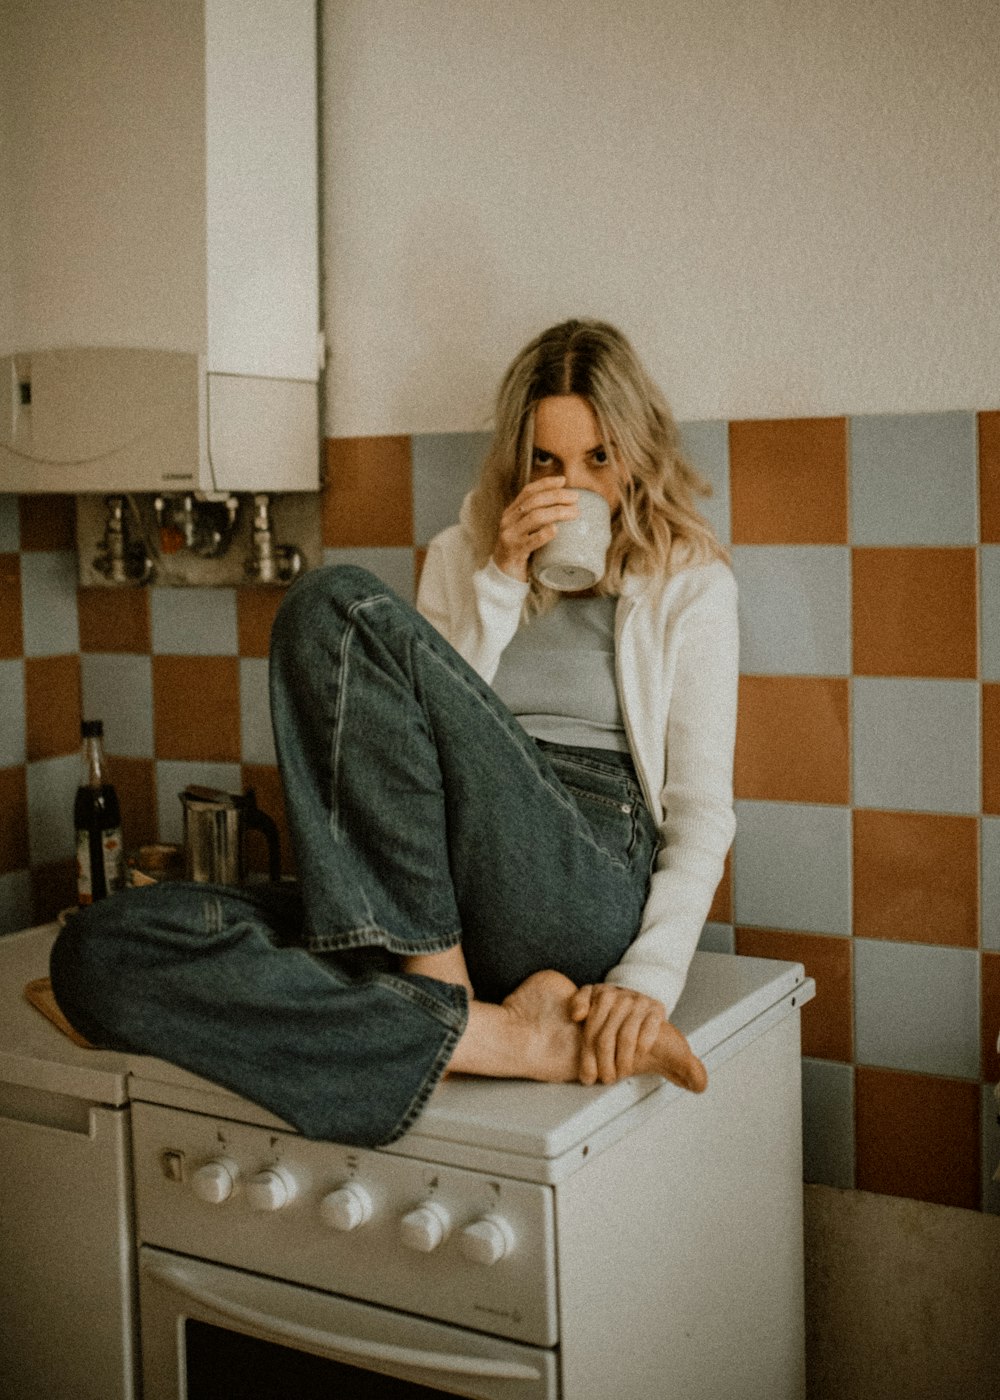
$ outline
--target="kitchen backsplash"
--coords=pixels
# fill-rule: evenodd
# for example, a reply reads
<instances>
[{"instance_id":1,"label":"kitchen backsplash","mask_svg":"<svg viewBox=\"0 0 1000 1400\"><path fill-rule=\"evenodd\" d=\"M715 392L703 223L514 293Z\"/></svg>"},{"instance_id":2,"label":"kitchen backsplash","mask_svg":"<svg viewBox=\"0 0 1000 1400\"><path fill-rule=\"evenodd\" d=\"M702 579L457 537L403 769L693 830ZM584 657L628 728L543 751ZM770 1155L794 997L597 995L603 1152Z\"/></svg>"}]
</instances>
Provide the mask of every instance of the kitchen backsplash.
<instances>
[{"instance_id":1,"label":"kitchen backsplash","mask_svg":"<svg viewBox=\"0 0 1000 1400\"><path fill-rule=\"evenodd\" d=\"M715 488L705 511L731 549L741 595L741 701L736 767L737 837L702 946L801 961L819 989L803 1013L805 1180L1000 1212L1000 1187L990 1179L1000 1151L992 1086L1000 1076L996 1042L1000 1021L1000 411L683 424L688 453ZM180 789L193 780L231 788L251 785L285 831L267 707L267 641L280 593L259 589L78 589L72 497L0 497L0 932L45 920L73 900L72 817L81 713L102 718L129 845L180 838ZM424 545L455 517L489 439L481 433L328 441L326 488L316 497L326 562L361 562L411 600Z\"/></svg>"}]
</instances>

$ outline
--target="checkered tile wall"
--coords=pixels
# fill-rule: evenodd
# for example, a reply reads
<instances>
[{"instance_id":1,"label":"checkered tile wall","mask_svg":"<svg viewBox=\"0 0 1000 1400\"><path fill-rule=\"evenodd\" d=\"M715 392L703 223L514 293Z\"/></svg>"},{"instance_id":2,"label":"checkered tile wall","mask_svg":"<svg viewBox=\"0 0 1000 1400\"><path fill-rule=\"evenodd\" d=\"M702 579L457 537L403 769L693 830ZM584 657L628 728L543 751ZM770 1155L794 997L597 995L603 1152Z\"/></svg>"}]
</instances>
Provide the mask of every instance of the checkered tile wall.
<instances>
[{"instance_id":1,"label":"checkered tile wall","mask_svg":"<svg viewBox=\"0 0 1000 1400\"><path fill-rule=\"evenodd\" d=\"M989 1087L1000 1075L995 1043L1000 1024L1000 412L682 424L686 449L716 490L706 512L731 549L741 595L741 695L736 767L738 835L702 941L707 947L802 961L819 988L803 1015L806 1179L1000 1212L1000 1189L990 1180L1000 1144ZM0 497L0 930L44 919L72 900L71 811L80 713L103 717L130 845L180 836L179 790L190 781L256 788L262 807L283 816L265 697L267 638L279 596L263 590L77 590L71 499ZM481 433L329 441L327 487L318 498L326 562L361 562L411 599L425 544L455 517L487 443Z\"/></svg>"}]
</instances>

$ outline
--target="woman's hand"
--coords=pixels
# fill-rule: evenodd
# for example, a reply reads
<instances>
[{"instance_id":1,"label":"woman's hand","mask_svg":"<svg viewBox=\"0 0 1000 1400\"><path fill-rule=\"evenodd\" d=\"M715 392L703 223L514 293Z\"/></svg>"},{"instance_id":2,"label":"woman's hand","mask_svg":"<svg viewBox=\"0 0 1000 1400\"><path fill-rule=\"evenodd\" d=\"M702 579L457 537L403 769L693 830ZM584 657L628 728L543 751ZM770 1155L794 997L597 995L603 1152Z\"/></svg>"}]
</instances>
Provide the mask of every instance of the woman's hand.
<instances>
[{"instance_id":1,"label":"woman's hand","mask_svg":"<svg viewBox=\"0 0 1000 1400\"><path fill-rule=\"evenodd\" d=\"M499 531L492 558L503 572L523 582L528 579L528 560L531 554L555 536L558 522L578 516L577 492L564 487L565 476L547 476L528 483L501 516Z\"/></svg>"},{"instance_id":2,"label":"woman's hand","mask_svg":"<svg viewBox=\"0 0 1000 1400\"><path fill-rule=\"evenodd\" d=\"M583 1022L578 1077L582 1084L613 1083L634 1073L655 1073L694 1093L702 1093L708 1085L708 1076L703 1064L692 1051L684 1035L666 1019L665 1009L659 1001L629 989L606 984L582 985L570 1000L570 1017L577 1023Z\"/></svg>"},{"instance_id":3,"label":"woman's hand","mask_svg":"<svg viewBox=\"0 0 1000 1400\"><path fill-rule=\"evenodd\" d=\"M573 1021L584 1022L579 1077L583 1084L603 1083L611 1084L634 1073L649 1060L666 1019L665 1009L661 1002L630 989L607 984L588 984L579 988L571 1001L570 1012Z\"/></svg>"}]
</instances>

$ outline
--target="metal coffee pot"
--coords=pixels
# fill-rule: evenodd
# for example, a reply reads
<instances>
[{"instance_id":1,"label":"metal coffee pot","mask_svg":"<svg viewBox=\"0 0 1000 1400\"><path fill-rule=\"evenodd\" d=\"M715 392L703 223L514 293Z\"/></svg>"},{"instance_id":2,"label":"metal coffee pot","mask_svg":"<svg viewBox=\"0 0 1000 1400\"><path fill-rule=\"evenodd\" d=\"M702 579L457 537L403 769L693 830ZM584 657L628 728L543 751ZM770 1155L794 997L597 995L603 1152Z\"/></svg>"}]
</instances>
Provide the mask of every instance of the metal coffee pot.
<instances>
[{"instance_id":1,"label":"metal coffee pot","mask_svg":"<svg viewBox=\"0 0 1000 1400\"><path fill-rule=\"evenodd\" d=\"M179 794L184 811L184 845L186 877L194 882L239 885L246 881L245 840L248 830L261 831L267 842L270 880L276 883L280 878L280 846L277 828L273 820L257 806L253 788L238 794L191 784Z\"/></svg>"}]
</instances>

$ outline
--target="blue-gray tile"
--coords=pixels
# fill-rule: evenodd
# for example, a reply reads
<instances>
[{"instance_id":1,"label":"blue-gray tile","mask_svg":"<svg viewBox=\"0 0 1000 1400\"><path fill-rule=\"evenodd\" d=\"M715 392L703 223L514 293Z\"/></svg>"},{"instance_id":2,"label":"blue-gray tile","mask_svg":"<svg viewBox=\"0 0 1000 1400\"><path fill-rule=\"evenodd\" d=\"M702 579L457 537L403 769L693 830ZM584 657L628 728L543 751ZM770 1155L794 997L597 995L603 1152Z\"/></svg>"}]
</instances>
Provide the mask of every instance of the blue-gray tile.
<instances>
[{"instance_id":1,"label":"blue-gray tile","mask_svg":"<svg viewBox=\"0 0 1000 1400\"><path fill-rule=\"evenodd\" d=\"M194 655L234 655L238 654L236 592L234 588L155 588L151 592L152 652L159 654Z\"/></svg>"},{"instance_id":2,"label":"blue-gray tile","mask_svg":"<svg viewBox=\"0 0 1000 1400\"><path fill-rule=\"evenodd\" d=\"M977 542L977 455L975 414L968 411L927 414L861 416L850 419L850 434L852 543L856 545L967 545Z\"/></svg>"},{"instance_id":3,"label":"blue-gray tile","mask_svg":"<svg viewBox=\"0 0 1000 1400\"><path fill-rule=\"evenodd\" d=\"M33 906L30 871L26 870L17 870L0 875L0 934L7 934L23 930L33 923Z\"/></svg>"},{"instance_id":4,"label":"blue-gray tile","mask_svg":"<svg viewBox=\"0 0 1000 1400\"><path fill-rule=\"evenodd\" d=\"M915 1072L978 1079L980 1067L979 1018L979 956L975 950L863 939L854 939L855 1053L857 1063Z\"/></svg>"},{"instance_id":5,"label":"blue-gray tile","mask_svg":"<svg viewBox=\"0 0 1000 1400\"><path fill-rule=\"evenodd\" d=\"M850 934L851 827L849 809L834 806L745 801L736 803L737 823L734 850L734 887L735 923L739 925L833 934Z\"/></svg>"},{"instance_id":6,"label":"blue-gray tile","mask_svg":"<svg viewBox=\"0 0 1000 1400\"><path fill-rule=\"evenodd\" d=\"M988 681L1000 681L1000 545L982 546L980 559L981 607L981 678Z\"/></svg>"},{"instance_id":7,"label":"blue-gray tile","mask_svg":"<svg viewBox=\"0 0 1000 1400\"><path fill-rule=\"evenodd\" d=\"M1000 1215L1000 1120L1000 1103L995 1094L995 1085L982 1085L981 1089L982 1097L982 1178L983 1184L982 1209L988 1213Z\"/></svg>"},{"instance_id":8,"label":"blue-gray tile","mask_svg":"<svg viewBox=\"0 0 1000 1400\"><path fill-rule=\"evenodd\" d=\"M847 1189L853 1188L855 1160L854 1139L854 1079L852 1066L830 1061L804 1058L802 1062L803 1132L803 1177L805 1182Z\"/></svg>"},{"instance_id":9,"label":"blue-gray tile","mask_svg":"<svg viewBox=\"0 0 1000 1400\"><path fill-rule=\"evenodd\" d=\"M697 946L700 951L735 954L735 931L732 925L713 923L705 923Z\"/></svg>"},{"instance_id":10,"label":"blue-gray tile","mask_svg":"<svg viewBox=\"0 0 1000 1400\"><path fill-rule=\"evenodd\" d=\"M77 563L75 554L67 551L21 553L22 610L24 631L24 654L30 657L73 654L79 651L79 633L77 603Z\"/></svg>"},{"instance_id":11,"label":"blue-gray tile","mask_svg":"<svg viewBox=\"0 0 1000 1400\"><path fill-rule=\"evenodd\" d=\"M973 681L857 677L853 682L854 805L879 809L973 814L979 812L979 685Z\"/></svg>"},{"instance_id":12,"label":"blue-gray tile","mask_svg":"<svg viewBox=\"0 0 1000 1400\"><path fill-rule=\"evenodd\" d=\"M110 754L151 759L154 755L152 676L152 664L150 656L113 653L84 653L81 657L82 703L85 718L103 720L106 751Z\"/></svg>"},{"instance_id":13,"label":"blue-gray tile","mask_svg":"<svg viewBox=\"0 0 1000 1400\"><path fill-rule=\"evenodd\" d=\"M396 592L405 602L413 603L415 595L415 553L413 548L408 546L384 547L345 547L327 548L323 550L322 560L325 565L352 565L367 569Z\"/></svg>"},{"instance_id":14,"label":"blue-gray tile","mask_svg":"<svg viewBox=\"0 0 1000 1400\"><path fill-rule=\"evenodd\" d=\"M733 566L739 588L740 640L740 667L744 674L839 676L851 673L850 551L844 546L743 546L732 549Z\"/></svg>"},{"instance_id":15,"label":"blue-gray tile","mask_svg":"<svg viewBox=\"0 0 1000 1400\"><path fill-rule=\"evenodd\" d=\"M0 660L0 768L20 765L26 761L26 728L24 662L20 659Z\"/></svg>"},{"instance_id":16,"label":"blue-gray tile","mask_svg":"<svg viewBox=\"0 0 1000 1400\"><path fill-rule=\"evenodd\" d=\"M698 508L708 519L720 541L728 546L731 540L731 525L728 422L724 420L687 421L678 425L684 455L701 476L712 486L712 495L708 498L697 498Z\"/></svg>"},{"instance_id":17,"label":"blue-gray tile","mask_svg":"<svg viewBox=\"0 0 1000 1400\"><path fill-rule=\"evenodd\" d=\"M18 496L11 494L0 494L0 553L13 553L18 551L20 547L20 538Z\"/></svg>"},{"instance_id":18,"label":"blue-gray tile","mask_svg":"<svg viewBox=\"0 0 1000 1400\"><path fill-rule=\"evenodd\" d=\"M160 760L155 764L157 797L158 839L162 842L181 843L183 835L183 810L178 796L188 785L195 784L216 788L237 794L243 790L240 765L232 763Z\"/></svg>"},{"instance_id":19,"label":"blue-gray tile","mask_svg":"<svg viewBox=\"0 0 1000 1400\"><path fill-rule=\"evenodd\" d=\"M413 502L414 514L414 540L417 545L425 545L441 530L456 522L463 499L476 482L492 437L491 433L465 433L415 434L412 439Z\"/></svg>"},{"instance_id":20,"label":"blue-gray tile","mask_svg":"<svg viewBox=\"0 0 1000 1400\"><path fill-rule=\"evenodd\" d=\"M241 658L240 667L241 756L244 763L261 764L273 764L277 763L270 714L268 680L269 661L265 658Z\"/></svg>"},{"instance_id":21,"label":"blue-gray tile","mask_svg":"<svg viewBox=\"0 0 1000 1400\"><path fill-rule=\"evenodd\" d=\"M27 774L29 858L32 866L70 859L75 856L75 836L73 818L73 808L79 780L80 761L77 754L27 763Z\"/></svg>"},{"instance_id":22,"label":"blue-gray tile","mask_svg":"<svg viewBox=\"0 0 1000 1400\"><path fill-rule=\"evenodd\" d=\"M1000 951L1000 817L984 816L982 820L982 857L981 861L982 885L981 920L983 949Z\"/></svg>"}]
</instances>

